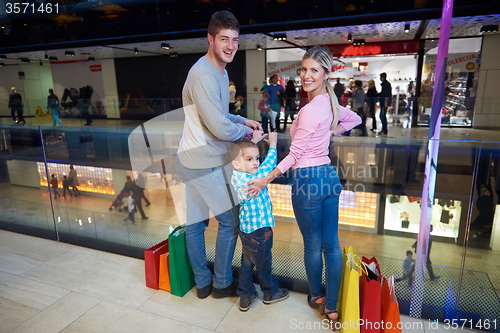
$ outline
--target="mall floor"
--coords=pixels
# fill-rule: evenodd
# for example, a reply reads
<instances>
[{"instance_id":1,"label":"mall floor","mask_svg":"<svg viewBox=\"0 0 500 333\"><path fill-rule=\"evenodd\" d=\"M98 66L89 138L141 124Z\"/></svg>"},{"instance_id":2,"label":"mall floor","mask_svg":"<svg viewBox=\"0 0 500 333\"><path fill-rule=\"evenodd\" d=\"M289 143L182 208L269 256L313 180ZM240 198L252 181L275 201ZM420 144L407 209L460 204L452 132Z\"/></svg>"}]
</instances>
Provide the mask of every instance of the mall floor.
<instances>
[{"instance_id":1,"label":"mall floor","mask_svg":"<svg viewBox=\"0 0 500 333\"><path fill-rule=\"evenodd\" d=\"M194 288L183 297L172 296L169 292L147 288L144 282L144 262L141 260L44 239L4 231L0 231L0 333L22 333L83 332L87 333L100 332L112 333L165 332L328 332L318 311L307 306L305 294L293 292L287 300L271 305L256 301L247 313L239 312L237 297L217 299L211 297L201 300L196 297ZM403 332L449 333L444 324L402 316ZM471 331L468 329L456 329L453 331Z\"/></svg>"}]
</instances>

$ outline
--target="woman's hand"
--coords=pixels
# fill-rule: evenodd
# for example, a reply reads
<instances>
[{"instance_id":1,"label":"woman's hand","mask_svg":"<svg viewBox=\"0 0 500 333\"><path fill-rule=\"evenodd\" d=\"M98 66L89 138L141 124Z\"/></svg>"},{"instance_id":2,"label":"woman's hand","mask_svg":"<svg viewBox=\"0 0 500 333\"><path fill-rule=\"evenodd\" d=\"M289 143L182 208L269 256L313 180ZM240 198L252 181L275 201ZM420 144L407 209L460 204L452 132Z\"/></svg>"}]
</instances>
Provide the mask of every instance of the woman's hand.
<instances>
[{"instance_id":1,"label":"woman's hand","mask_svg":"<svg viewBox=\"0 0 500 333\"><path fill-rule=\"evenodd\" d=\"M246 194L249 200L250 199L254 197L257 198L261 190L269 183L265 176L264 178L258 178L251 180L245 184L250 186L249 187L242 189L242 192Z\"/></svg>"}]
</instances>

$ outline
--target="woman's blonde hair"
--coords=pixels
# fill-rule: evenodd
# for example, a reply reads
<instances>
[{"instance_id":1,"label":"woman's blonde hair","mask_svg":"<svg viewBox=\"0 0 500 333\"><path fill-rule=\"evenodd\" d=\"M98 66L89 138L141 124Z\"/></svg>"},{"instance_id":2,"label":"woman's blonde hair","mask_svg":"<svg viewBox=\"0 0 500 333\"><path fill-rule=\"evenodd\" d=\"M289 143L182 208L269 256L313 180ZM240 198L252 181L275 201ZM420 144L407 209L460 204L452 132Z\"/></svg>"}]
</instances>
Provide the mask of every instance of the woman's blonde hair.
<instances>
[{"instance_id":1,"label":"woman's blonde hair","mask_svg":"<svg viewBox=\"0 0 500 333\"><path fill-rule=\"evenodd\" d=\"M369 80L368 83L368 88L375 88L375 84L374 80Z\"/></svg>"},{"instance_id":2,"label":"woman's blonde hair","mask_svg":"<svg viewBox=\"0 0 500 333\"><path fill-rule=\"evenodd\" d=\"M315 46L307 51L302 58L302 61L310 58L314 60L320 64L326 73L330 73L333 66L333 56L328 48L319 46ZM338 124L339 112L340 107L336 96L331 85L327 79L325 82L327 91L329 95L331 103L333 116L333 120L331 126L331 130Z\"/></svg>"}]
</instances>

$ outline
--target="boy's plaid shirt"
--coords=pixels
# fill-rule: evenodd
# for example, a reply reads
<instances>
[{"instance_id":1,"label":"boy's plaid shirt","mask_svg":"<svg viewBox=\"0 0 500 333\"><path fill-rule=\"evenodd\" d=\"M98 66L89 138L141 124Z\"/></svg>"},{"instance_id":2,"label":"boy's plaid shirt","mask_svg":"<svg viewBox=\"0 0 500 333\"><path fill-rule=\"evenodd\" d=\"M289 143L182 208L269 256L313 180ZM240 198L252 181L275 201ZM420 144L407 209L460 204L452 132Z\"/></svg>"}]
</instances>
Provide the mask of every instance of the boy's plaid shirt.
<instances>
[{"instance_id":1,"label":"boy's plaid shirt","mask_svg":"<svg viewBox=\"0 0 500 333\"><path fill-rule=\"evenodd\" d=\"M257 198L247 199L247 195L240 190L246 188L247 188L246 182L253 179L265 177L275 168L277 161L277 152L276 148L270 148L265 159L258 169L257 173L253 175L248 173L235 170L233 172L231 182L238 196L240 203L239 217L240 219L240 230L246 233L250 233L264 227L274 227L275 223L272 211L272 204L267 187L261 190Z\"/></svg>"}]
</instances>

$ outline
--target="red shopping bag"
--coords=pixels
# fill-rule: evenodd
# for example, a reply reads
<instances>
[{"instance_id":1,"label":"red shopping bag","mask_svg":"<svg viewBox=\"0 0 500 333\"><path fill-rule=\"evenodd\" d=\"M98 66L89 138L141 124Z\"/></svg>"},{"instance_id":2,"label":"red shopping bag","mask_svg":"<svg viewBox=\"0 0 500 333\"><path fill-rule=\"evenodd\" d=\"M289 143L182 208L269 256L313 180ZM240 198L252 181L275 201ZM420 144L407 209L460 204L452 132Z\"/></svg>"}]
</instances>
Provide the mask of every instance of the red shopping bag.
<instances>
[{"instance_id":1,"label":"red shopping bag","mask_svg":"<svg viewBox=\"0 0 500 333\"><path fill-rule=\"evenodd\" d=\"M381 333L381 283L375 278L370 278L369 275L364 272L360 278L360 316L361 322L360 333Z\"/></svg>"},{"instance_id":2,"label":"red shopping bag","mask_svg":"<svg viewBox=\"0 0 500 333\"><path fill-rule=\"evenodd\" d=\"M391 275L389 282L387 279L383 278L381 293L381 302L382 308L381 317L384 322L382 329L382 333L402 333L401 325L400 323L401 321L398 303L397 299L395 295L394 284L394 279Z\"/></svg>"},{"instance_id":3,"label":"red shopping bag","mask_svg":"<svg viewBox=\"0 0 500 333\"><path fill-rule=\"evenodd\" d=\"M169 251L168 243L168 239L163 241L144 251L145 271L146 286L150 288L158 290L159 288L159 281L160 259L160 255Z\"/></svg>"}]
</instances>

